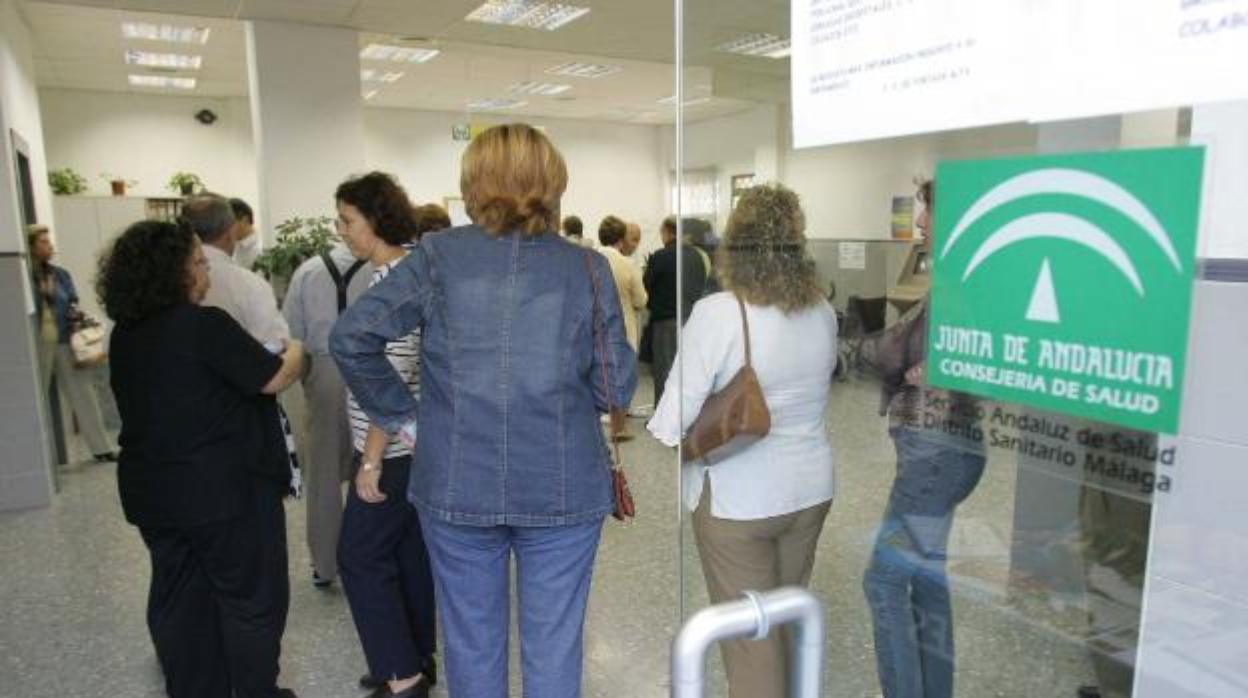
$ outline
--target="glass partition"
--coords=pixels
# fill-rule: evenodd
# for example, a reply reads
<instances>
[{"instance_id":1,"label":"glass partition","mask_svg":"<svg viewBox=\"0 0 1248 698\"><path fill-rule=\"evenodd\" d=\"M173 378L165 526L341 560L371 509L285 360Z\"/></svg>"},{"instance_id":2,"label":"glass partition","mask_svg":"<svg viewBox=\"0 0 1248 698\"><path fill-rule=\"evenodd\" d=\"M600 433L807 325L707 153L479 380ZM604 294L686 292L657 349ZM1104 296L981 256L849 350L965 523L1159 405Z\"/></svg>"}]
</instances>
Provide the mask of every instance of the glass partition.
<instances>
[{"instance_id":1,"label":"glass partition","mask_svg":"<svg viewBox=\"0 0 1248 698\"><path fill-rule=\"evenodd\" d=\"M954 161L1178 145L1183 121L1177 109L1143 118L1132 115L1054 126L1018 123L800 149L793 146L788 2L683 0L684 97L679 124L683 254L712 264L711 279L682 329L680 370L684 426L703 416L707 396L726 396L745 359L741 314L726 290L745 296L752 361L770 410L770 432L761 440L726 456L725 451L684 466L680 532L683 617L748 590L807 585L827 606L824 696L1131 696L1153 503L1173 488L1176 450L1158 434L938 388L927 381L926 357L933 269L942 259L927 239L954 226L941 218L939 165ZM730 643L711 657L712 695L783 696L785 667L793 653L784 640ZM1081 292L1064 291L1063 303L1095 302L1096 285L1085 276ZM1000 299L1029 312L1027 297ZM838 113L806 114L802 118L838 120ZM1019 284L1037 283L1038 263Z\"/></svg>"}]
</instances>

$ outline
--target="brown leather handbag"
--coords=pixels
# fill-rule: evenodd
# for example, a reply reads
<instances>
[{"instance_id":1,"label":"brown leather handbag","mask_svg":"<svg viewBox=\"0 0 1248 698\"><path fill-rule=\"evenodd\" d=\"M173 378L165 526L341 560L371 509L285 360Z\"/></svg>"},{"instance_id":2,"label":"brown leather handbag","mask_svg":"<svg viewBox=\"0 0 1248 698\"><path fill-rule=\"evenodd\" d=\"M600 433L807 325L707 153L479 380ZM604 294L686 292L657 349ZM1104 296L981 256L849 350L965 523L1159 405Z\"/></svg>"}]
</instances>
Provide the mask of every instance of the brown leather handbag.
<instances>
[{"instance_id":1,"label":"brown leather handbag","mask_svg":"<svg viewBox=\"0 0 1248 698\"><path fill-rule=\"evenodd\" d=\"M600 284L589 257L591 253L587 251L584 261L592 282L594 295L594 304L591 330L602 371L603 385L611 421L612 436L618 431L625 416L624 411L613 404L610 377L605 348L605 315L602 308ZM623 467L618 440L612 438L612 464L610 468L614 501L613 518L625 522L634 517L636 512L635 503Z\"/></svg>"},{"instance_id":2,"label":"brown leather handbag","mask_svg":"<svg viewBox=\"0 0 1248 698\"><path fill-rule=\"evenodd\" d=\"M736 299L740 309L745 342L745 364L724 388L708 397L705 401L698 416L690 427L682 444L682 461L702 460L710 466L740 452L767 435L771 425L770 414L761 385L753 368L749 326L743 301L738 295Z\"/></svg>"}]
</instances>

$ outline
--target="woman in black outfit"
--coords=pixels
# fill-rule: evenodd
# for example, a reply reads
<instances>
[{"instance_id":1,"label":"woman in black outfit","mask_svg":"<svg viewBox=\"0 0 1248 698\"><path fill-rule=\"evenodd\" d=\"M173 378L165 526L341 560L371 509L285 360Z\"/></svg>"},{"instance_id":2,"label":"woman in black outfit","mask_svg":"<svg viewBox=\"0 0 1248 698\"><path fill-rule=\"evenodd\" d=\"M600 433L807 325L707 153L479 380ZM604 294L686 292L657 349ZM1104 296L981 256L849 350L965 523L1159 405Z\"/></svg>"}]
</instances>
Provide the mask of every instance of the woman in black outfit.
<instances>
[{"instance_id":1,"label":"woman in black outfit","mask_svg":"<svg viewBox=\"0 0 1248 698\"><path fill-rule=\"evenodd\" d=\"M285 554L284 525L281 498L288 483L283 481L284 466L262 455L278 452L265 446L269 431L260 417L261 396L276 394L291 384L302 370L304 354L298 342L291 342L280 356L269 352L222 310L198 306L209 286L208 267L198 238L186 227L146 220L128 227L100 262L98 289L103 307L116 324L110 343L111 382L122 420L118 474L121 501L127 521L138 527L152 558L152 577L147 617L170 697L269 698L295 695L277 687L278 659L289 593Z\"/></svg>"}]
</instances>

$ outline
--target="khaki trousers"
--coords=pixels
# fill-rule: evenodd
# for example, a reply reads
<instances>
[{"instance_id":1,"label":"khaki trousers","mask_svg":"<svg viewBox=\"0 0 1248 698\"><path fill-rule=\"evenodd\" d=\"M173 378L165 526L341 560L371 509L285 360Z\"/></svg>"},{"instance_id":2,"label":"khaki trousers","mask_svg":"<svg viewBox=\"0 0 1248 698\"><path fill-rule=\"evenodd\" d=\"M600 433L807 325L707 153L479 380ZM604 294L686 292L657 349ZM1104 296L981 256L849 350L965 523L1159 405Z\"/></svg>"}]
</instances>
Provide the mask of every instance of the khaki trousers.
<instances>
[{"instance_id":1,"label":"khaki trousers","mask_svg":"<svg viewBox=\"0 0 1248 698\"><path fill-rule=\"evenodd\" d=\"M314 569L320 578L333 581L338 575L337 552L344 508L343 482L350 479L353 451L346 407L346 388L336 365L330 355L316 355L303 382L306 405L306 421L303 431L304 456L302 460L306 503L307 541Z\"/></svg>"},{"instance_id":2,"label":"khaki trousers","mask_svg":"<svg viewBox=\"0 0 1248 698\"><path fill-rule=\"evenodd\" d=\"M817 543L831 505L830 501L785 515L755 520L731 520L715 518L710 511L710 480L706 478L701 499L693 515L693 528L710 599L713 604L740 599L743 590L766 591L785 586L807 586L811 576ZM730 698L785 698L788 694L788 656L791 645L787 630L777 628L768 638L761 640L737 640L720 643L728 678Z\"/></svg>"}]
</instances>

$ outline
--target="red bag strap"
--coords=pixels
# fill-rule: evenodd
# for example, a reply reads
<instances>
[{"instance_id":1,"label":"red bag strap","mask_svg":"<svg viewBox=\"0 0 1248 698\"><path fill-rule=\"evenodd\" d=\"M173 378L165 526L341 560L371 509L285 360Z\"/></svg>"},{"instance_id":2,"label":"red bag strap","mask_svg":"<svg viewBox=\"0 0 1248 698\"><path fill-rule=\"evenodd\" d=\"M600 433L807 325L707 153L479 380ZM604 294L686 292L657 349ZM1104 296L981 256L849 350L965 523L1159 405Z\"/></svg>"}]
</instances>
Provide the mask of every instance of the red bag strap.
<instances>
[{"instance_id":1,"label":"red bag strap","mask_svg":"<svg viewBox=\"0 0 1248 698\"><path fill-rule=\"evenodd\" d=\"M599 320L605 326L605 315L602 311L601 302L601 289L599 279L589 256L592 252L585 250L583 260L590 277L593 289L594 302L591 316L592 334L599 359L611 426L614 430L614 414L616 407L613 402L609 368L606 360L605 341L605 327L600 327ZM612 437L613 467L618 467L622 462L620 451L619 442Z\"/></svg>"}]
</instances>

